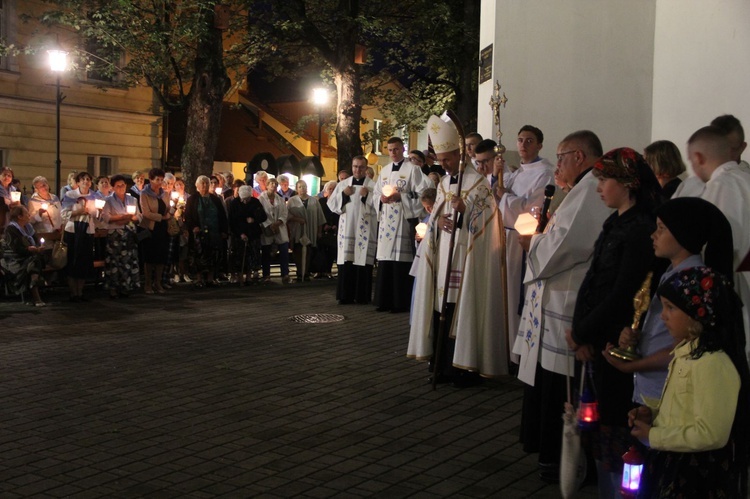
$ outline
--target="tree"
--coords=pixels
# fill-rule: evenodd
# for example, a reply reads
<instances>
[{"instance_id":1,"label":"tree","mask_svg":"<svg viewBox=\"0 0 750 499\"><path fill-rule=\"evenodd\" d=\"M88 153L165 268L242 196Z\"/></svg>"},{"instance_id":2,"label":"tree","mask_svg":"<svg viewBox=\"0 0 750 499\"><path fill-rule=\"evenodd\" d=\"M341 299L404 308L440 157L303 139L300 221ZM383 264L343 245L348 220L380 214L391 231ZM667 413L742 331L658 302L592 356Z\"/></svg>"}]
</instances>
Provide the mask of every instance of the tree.
<instances>
[{"instance_id":1,"label":"tree","mask_svg":"<svg viewBox=\"0 0 750 499\"><path fill-rule=\"evenodd\" d=\"M250 62L224 49L223 31L215 27L215 1L195 0L119 0L103 1L81 0L47 0L53 6L41 16L40 21L47 25L68 27L81 34L81 43L75 48L75 55L80 65L104 75L116 76L110 83L126 87L145 84L151 87L164 114L184 108L187 116L187 129L185 145L181 157L181 165L187 186L192 187L197 176L203 174L210 175L219 134L223 97L230 87L230 80L225 64L228 59L232 67L240 71ZM92 41L99 50L95 53L87 49L92 47ZM236 30L236 26L229 26L229 37ZM100 53L106 53L111 57L102 57ZM242 17L234 16L235 21Z\"/></svg>"},{"instance_id":2,"label":"tree","mask_svg":"<svg viewBox=\"0 0 750 499\"><path fill-rule=\"evenodd\" d=\"M268 0L248 2L248 21L251 28L245 47L252 58L263 59L273 73L286 75L315 65L327 68L322 74L333 80L337 88L336 137L338 148L338 161L341 166L350 164L352 157L362 153L362 139L359 132L363 105L378 103L393 115L398 124L420 129L429 114L442 111L448 106L459 105L459 117L468 121L475 120L476 94L471 75L476 73L478 45L478 7L473 0L406 0L399 2L376 0L361 3L356 0ZM368 63L360 66L354 62L356 44L365 45L370 54ZM382 84L383 69L403 84L403 91L395 91Z\"/></svg>"}]
</instances>

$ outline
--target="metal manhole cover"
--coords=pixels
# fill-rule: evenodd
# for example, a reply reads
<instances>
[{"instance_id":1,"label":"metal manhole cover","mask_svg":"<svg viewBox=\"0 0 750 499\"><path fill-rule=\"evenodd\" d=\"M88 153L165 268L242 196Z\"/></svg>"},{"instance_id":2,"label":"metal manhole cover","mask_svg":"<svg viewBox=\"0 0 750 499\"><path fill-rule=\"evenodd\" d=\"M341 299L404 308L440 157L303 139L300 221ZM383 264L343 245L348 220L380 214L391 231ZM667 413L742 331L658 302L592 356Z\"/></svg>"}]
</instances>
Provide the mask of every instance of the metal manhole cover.
<instances>
[{"instance_id":1,"label":"metal manhole cover","mask_svg":"<svg viewBox=\"0 0 750 499\"><path fill-rule=\"evenodd\" d=\"M300 315L291 316L289 319L290 321L298 323L312 323L316 324L323 323L329 323L342 321L346 318L342 315L334 314L298 314Z\"/></svg>"}]
</instances>

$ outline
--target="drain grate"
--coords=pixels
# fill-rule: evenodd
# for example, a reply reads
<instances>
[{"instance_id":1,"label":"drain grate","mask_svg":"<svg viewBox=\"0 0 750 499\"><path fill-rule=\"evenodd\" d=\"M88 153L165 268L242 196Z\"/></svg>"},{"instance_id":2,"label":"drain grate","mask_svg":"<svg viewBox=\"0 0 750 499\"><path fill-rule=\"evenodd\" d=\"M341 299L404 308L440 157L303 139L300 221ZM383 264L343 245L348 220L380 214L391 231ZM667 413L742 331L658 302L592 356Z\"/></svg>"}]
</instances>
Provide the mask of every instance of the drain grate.
<instances>
[{"instance_id":1,"label":"drain grate","mask_svg":"<svg viewBox=\"0 0 750 499\"><path fill-rule=\"evenodd\" d=\"M289 320L293 322L300 323L318 324L327 323L339 322L344 320L346 318L342 315L334 314L299 314L299 315L290 316Z\"/></svg>"}]
</instances>

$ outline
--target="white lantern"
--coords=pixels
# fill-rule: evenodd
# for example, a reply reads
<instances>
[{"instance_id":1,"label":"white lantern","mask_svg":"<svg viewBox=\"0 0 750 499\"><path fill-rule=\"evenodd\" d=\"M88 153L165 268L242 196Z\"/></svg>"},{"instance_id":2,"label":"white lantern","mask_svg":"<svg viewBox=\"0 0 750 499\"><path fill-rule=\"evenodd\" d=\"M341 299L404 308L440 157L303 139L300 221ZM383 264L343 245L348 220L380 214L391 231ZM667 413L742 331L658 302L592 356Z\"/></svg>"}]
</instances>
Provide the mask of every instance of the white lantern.
<instances>
[{"instance_id":1,"label":"white lantern","mask_svg":"<svg viewBox=\"0 0 750 499\"><path fill-rule=\"evenodd\" d=\"M96 209L100 210L104 208L105 204L105 200L101 199L97 199L94 201L95 207Z\"/></svg>"},{"instance_id":2,"label":"white lantern","mask_svg":"<svg viewBox=\"0 0 750 499\"><path fill-rule=\"evenodd\" d=\"M418 223L416 227L416 232L419 237L422 238L425 236L428 227L426 223Z\"/></svg>"},{"instance_id":3,"label":"white lantern","mask_svg":"<svg viewBox=\"0 0 750 499\"><path fill-rule=\"evenodd\" d=\"M41 202L41 209L45 211L48 209L49 205L47 202L43 202L42 204Z\"/></svg>"},{"instance_id":4,"label":"white lantern","mask_svg":"<svg viewBox=\"0 0 750 499\"><path fill-rule=\"evenodd\" d=\"M386 197L390 197L396 191L394 187L389 184L387 184L383 186L382 191L382 195Z\"/></svg>"},{"instance_id":5,"label":"white lantern","mask_svg":"<svg viewBox=\"0 0 750 499\"><path fill-rule=\"evenodd\" d=\"M176 191L172 191L170 195L171 197L171 199L175 200L179 198L179 193Z\"/></svg>"},{"instance_id":6,"label":"white lantern","mask_svg":"<svg viewBox=\"0 0 750 499\"><path fill-rule=\"evenodd\" d=\"M217 196L221 196L222 194L222 188L220 187L216 187L215 192Z\"/></svg>"},{"instance_id":7,"label":"white lantern","mask_svg":"<svg viewBox=\"0 0 750 499\"><path fill-rule=\"evenodd\" d=\"M11 194L11 201L14 203L20 202L21 198L21 192L19 191L13 191L9 194Z\"/></svg>"},{"instance_id":8,"label":"white lantern","mask_svg":"<svg viewBox=\"0 0 750 499\"><path fill-rule=\"evenodd\" d=\"M520 235L531 235L535 233L538 225L538 222L531 213L524 213L519 215L514 225L514 227Z\"/></svg>"},{"instance_id":9,"label":"white lantern","mask_svg":"<svg viewBox=\"0 0 750 499\"><path fill-rule=\"evenodd\" d=\"M127 214L132 215L134 215L136 212L136 206L134 205L128 205L126 208L126 210Z\"/></svg>"}]
</instances>

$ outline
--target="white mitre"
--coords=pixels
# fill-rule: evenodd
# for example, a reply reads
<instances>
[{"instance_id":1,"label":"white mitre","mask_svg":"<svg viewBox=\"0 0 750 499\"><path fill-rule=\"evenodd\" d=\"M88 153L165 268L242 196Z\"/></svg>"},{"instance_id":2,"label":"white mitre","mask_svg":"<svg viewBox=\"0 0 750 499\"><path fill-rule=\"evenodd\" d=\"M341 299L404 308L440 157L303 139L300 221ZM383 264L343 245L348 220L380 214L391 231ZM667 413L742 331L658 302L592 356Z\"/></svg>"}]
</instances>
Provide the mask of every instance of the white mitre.
<instances>
[{"instance_id":1,"label":"white mitre","mask_svg":"<svg viewBox=\"0 0 750 499\"><path fill-rule=\"evenodd\" d=\"M434 115L429 118L427 125L427 130L434 149L436 154L444 153L460 149L459 134L454 124L450 121L447 122Z\"/></svg>"}]
</instances>

